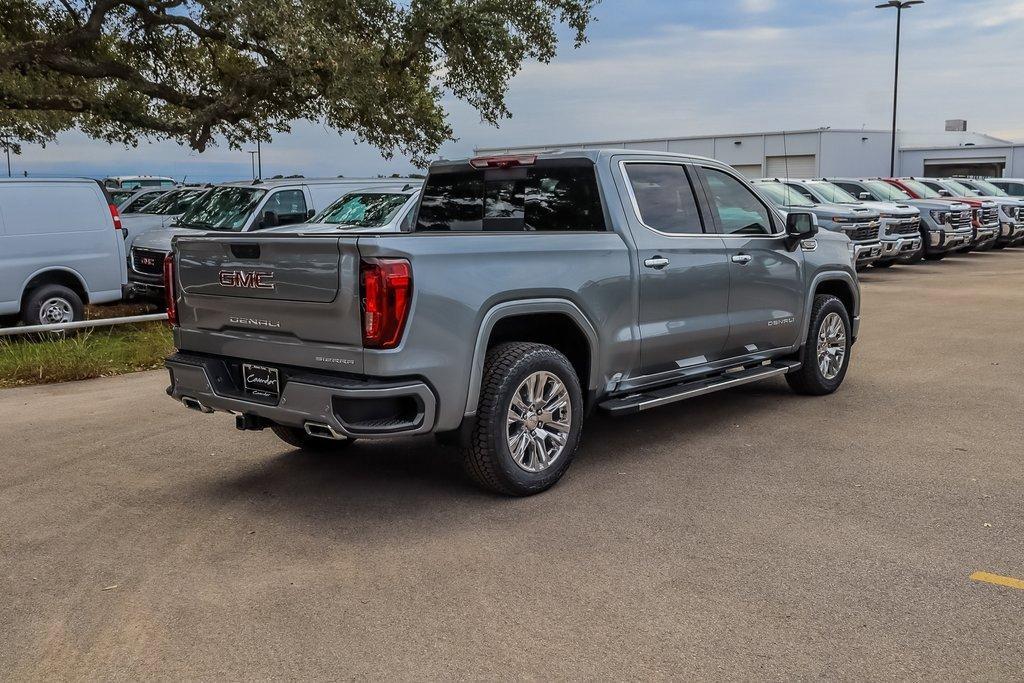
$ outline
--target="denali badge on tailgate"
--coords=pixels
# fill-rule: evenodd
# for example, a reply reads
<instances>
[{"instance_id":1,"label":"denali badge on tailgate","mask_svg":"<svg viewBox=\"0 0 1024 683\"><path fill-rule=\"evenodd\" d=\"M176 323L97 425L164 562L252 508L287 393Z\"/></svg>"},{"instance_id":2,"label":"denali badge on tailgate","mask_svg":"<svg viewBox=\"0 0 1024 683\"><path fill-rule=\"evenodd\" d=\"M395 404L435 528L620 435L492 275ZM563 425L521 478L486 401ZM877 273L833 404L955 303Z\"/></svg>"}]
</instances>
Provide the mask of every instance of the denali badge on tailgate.
<instances>
[{"instance_id":1,"label":"denali badge on tailgate","mask_svg":"<svg viewBox=\"0 0 1024 683\"><path fill-rule=\"evenodd\" d=\"M262 289L275 289L274 277L274 273L269 271L255 271L221 270L219 273L219 283L223 286L228 287Z\"/></svg>"}]
</instances>

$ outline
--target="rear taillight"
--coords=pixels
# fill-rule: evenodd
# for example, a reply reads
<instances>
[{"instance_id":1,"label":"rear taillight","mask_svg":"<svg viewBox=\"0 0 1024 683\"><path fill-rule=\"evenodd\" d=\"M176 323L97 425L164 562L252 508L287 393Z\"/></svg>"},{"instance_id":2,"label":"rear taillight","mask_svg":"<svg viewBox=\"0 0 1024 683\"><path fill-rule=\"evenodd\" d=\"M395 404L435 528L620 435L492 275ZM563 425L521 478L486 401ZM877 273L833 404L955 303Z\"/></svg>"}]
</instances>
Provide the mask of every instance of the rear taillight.
<instances>
[{"instance_id":1,"label":"rear taillight","mask_svg":"<svg viewBox=\"0 0 1024 683\"><path fill-rule=\"evenodd\" d=\"M175 276L175 265L173 253L168 253L165 257L163 264L163 280L165 295L166 312L168 317L168 323L173 326L178 326L178 319L176 305Z\"/></svg>"},{"instance_id":2,"label":"rear taillight","mask_svg":"<svg viewBox=\"0 0 1024 683\"><path fill-rule=\"evenodd\" d=\"M520 166L531 165L535 163L537 156L533 154L523 154L519 155L508 155L484 157L478 157L470 160L470 165L477 169L492 168L508 168Z\"/></svg>"},{"instance_id":3,"label":"rear taillight","mask_svg":"<svg viewBox=\"0 0 1024 683\"><path fill-rule=\"evenodd\" d=\"M360 269L362 303L363 343L366 348L393 349L400 342L410 307L412 295L412 279L410 262L403 259L363 259Z\"/></svg>"},{"instance_id":4,"label":"rear taillight","mask_svg":"<svg viewBox=\"0 0 1024 683\"><path fill-rule=\"evenodd\" d=\"M115 204L111 203L108 206L114 225L115 229L118 230L122 229L122 223L118 208Z\"/></svg>"}]
</instances>

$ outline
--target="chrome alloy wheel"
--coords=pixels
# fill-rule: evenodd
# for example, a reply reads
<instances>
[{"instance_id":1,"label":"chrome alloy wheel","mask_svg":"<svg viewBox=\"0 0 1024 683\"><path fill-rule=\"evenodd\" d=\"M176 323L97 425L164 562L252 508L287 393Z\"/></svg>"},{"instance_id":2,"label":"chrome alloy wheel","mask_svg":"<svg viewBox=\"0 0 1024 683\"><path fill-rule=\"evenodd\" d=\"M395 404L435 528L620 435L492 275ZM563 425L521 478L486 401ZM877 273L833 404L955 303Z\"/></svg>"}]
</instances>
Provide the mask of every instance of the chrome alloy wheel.
<instances>
[{"instance_id":1,"label":"chrome alloy wheel","mask_svg":"<svg viewBox=\"0 0 1024 683\"><path fill-rule=\"evenodd\" d=\"M535 473L548 469L561 455L566 445L571 427L572 412L569 394L563 382L554 374L544 371L538 371L527 376L513 394L507 417L507 436L509 449L516 464L525 471Z\"/></svg>"},{"instance_id":2,"label":"chrome alloy wheel","mask_svg":"<svg viewBox=\"0 0 1024 683\"><path fill-rule=\"evenodd\" d=\"M71 322L73 319L73 310L69 301L59 297L53 297L46 300L41 306L39 316L39 324L54 324Z\"/></svg>"},{"instance_id":3,"label":"chrome alloy wheel","mask_svg":"<svg viewBox=\"0 0 1024 683\"><path fill-rule=\"evenodd\" d=\"M838 376L843 366L847 351L846 346L846 330L842 319L839 314L832 312L825 317L820 326L817 341L817 358L822 376L827 380L833 380Z\"/></svg>"}]
</instances>

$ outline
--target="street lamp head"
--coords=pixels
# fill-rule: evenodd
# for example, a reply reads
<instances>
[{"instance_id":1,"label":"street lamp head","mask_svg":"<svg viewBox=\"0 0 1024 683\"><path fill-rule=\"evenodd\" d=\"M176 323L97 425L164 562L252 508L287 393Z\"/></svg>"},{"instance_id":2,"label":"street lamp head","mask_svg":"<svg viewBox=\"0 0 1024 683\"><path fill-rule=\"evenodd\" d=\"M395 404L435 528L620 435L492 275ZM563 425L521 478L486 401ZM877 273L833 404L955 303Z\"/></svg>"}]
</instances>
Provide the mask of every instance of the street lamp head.
<instances>
[{"instance_id":1,"label":"street lamp head","mask_svg":"<svg viewBox=\"0 0 1024 683\"><path fill-rule=\"evenodd\" d=\"M926 0L889 0L888 2L874 6L879 9L893 8L902 9L906 9L915 5L923 4Z\"/></svg>"}]
</instances>

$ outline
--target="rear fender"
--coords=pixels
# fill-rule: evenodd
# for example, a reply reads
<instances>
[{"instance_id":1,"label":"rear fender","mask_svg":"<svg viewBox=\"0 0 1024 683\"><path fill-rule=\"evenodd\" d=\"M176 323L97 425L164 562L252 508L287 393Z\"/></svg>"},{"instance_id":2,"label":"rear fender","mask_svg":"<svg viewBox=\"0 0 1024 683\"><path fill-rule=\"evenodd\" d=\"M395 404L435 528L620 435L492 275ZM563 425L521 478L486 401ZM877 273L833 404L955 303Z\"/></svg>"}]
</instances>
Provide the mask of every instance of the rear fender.
<instances>
[{"instance_id":1,"label":"rear fender","mask_svg":"<svg viewBox=\"0 0 1024 683\"><path fill-rule=\"evenodd\" d=\"M489 339L496 324L506 317L533 314L548 314L553 313L566 315L575 322L586 337L590 350L590 386L583 388L585 393L596 388L594 384L599 381L599 338L596 330L584 313L573 302L563 299L546 298L504 302L488 310L480 324L474 350L465 415L470 416L475 415L483 377L483 371Z\"/></svg>"}]
</instances>

